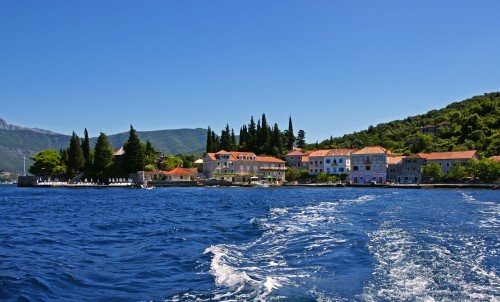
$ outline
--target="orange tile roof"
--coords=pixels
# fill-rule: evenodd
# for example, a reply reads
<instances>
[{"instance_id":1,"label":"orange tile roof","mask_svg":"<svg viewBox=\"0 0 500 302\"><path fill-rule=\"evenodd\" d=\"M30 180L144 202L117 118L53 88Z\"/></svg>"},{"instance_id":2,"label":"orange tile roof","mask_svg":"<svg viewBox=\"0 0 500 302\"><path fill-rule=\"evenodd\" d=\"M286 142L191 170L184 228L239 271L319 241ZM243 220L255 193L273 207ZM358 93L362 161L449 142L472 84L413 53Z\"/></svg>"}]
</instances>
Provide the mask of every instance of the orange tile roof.
<instances>
[{"instance_id":1,"label":"orange tile roof","mask_svg":"<svg viewBox=\"0 0 500 302\"><path fill-rule=\"evenodd\" d=\"M305 154L299 150L294 150L285 155L288 156L301 156Z\"/></svg>"},{"instance_id":2,"label":"orange tile roof","mask_svg":"<svg viewBox=\"0 0 500 302\"><path fill-rule=\"evenodd\" d=\"M500 161L500 156L493 156L489 158L489 159L497 161Z\"/></svg>"},{"instance_id":3,"label":"orange tile roof","mask_svg":"<svg viewBox=\"0 0 500 302\"><path fill-rule=\"evenodd\" d=\"M309 162L309 156L303 156L301 160L301 162L307 162L305 163Z\"/></svg>"},{"instance_id":4,"label":"orange tile roof","mask_svg":"<svg viewBox=\"0 0 500 302\"><path fill-rule=\"evenodd\" d=\"M380 146L368 146L370 147L366 147L360 150L355 152L354 154L358 155L367 154L380 154L385 153L389 155L393 153L392 152Z\"/></svg>"},{"instance_id":5,"label":"orange tile roof","mask_svg":"<svg viewBox=\"0 0 500 302\"><path fill-rule=\"evenodd\" d=\"M351 149L347 149L343 148L345 149L330 149L328 154L326 155L331 156L344 156L349 155L352 151Z\"/></svg>"},{"instance_id":6,"label":"orange tile roof","mask_svg":"<svg viewBox=\"0 0 500 302\"><path fill-rule=\"evenodd\" d=\"M210 157L211 160L216 160L215 153L207 153L207 156Z\"/></svg>"},{"instance_id":7,"label":"orange tile roof","mask_svg":"<svg viewBox=\"0 0 500 302\"><path fill-rule=\"evenodd\" d=\"M326 156L330 150L317 150L313 151L313 152L309 154L309 157L319 157Z\"/></svg>"},{"instance_id":8,"label":"orange tile roof","mask_svg":"<svg viewBox=\"0 0 500 302\"><path fill-rule=\"evenodd\" d=\"M413 154L409 156L408 156L405 158L412 159L423 159L427 158L425 156L429 154L421 153L416 153L418 154Z\"/></svg>"},{"instance_id":9,"label":"orange tile roof","mask_svg":"<svg viewBox=\"0 0 500 302\"><path fill-rule=\"evenodd\" d=\"M189 175L191 174L187 171L180 168L176 168L170 171L166 172L165 171L165 175Z\"/></svg>"},{"instance_id":10,"label":"orange tile roof","mask_svg":"<svg viewBox=\"0 0 500 302\"><path fill-rule=\"evenodd\" d=\"M470 159L478 155L476 150L471 150L469 151L464 151L442 152L435 152L428 154L423 154L427 160L442 160L463 159Z\"/></svg>"},{"instance_id":11,"label":"orange tile roof","mask_svg":"<svg viewBox=\"0 0 500 302\"><path fill-rule=\"evenodd\" d=\"M264 156L260 156L256 158L258 159L257 160L261 162L269 162L280 163L284 163L286 162L282 160L274 157Z\"/></svg>"},{"instance_id":12,"label":"orange tile roof","mask_svg":"<svg viewBox=\"0 0 500 302\"><path fill-rule=\"evenodd\" d=\"M404 158L407 158L404 156L389 156L391 157L387 157L387 163L390 164L397 164L401 162Z\"/></svg>"}]
</instances>

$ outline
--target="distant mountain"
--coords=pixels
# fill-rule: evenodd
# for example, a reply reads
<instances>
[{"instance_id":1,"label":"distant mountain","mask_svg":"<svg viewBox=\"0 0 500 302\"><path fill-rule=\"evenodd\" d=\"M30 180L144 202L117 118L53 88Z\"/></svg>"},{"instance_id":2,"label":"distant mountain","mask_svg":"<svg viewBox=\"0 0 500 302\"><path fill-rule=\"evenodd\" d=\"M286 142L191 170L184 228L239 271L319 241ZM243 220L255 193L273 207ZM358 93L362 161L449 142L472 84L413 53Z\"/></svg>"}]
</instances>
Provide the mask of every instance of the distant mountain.
<instances>
[{"instance_id":1,"label":"distant mountain","mask_svg":"<svg viewBox=\"0 0 500 302\"><path fill-rule=\"evenodd\" d=\"M28 128L9 124L4 120L0 118L0 171L5 171L22 174L23 172L23 157L26 157L26 170L33 162L28 158L45 149L51 149L60 150L69 146L70 136L36 128ZM157 131L136 131L142 142L150 141L154 148L166 154L187 154L202 155L205 149L207 129L196 128L196 129L159 130ZM128 138L128 132L108 136L112 146L118 149L122 146ZM98 138L91 138L91 143L94 145Z\"/></svg>"}]
</instances>

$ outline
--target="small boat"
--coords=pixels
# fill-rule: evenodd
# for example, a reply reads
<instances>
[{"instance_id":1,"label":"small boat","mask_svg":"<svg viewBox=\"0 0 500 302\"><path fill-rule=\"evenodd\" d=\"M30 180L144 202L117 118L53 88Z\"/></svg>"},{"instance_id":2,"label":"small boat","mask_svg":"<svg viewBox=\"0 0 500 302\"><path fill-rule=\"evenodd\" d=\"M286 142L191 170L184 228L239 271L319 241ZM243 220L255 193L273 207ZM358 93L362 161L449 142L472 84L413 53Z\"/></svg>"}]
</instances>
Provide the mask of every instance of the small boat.
<instances>
[{"instance_id":1,"label":"small boat","mask_svg":"<svg viewBox=\"0 0 500 302\"><path fill-rule=\"evenodd\" d=\"M154 186L144 185L145 184L141 185L141 189L151 190L155 188Z\"/></svg>"}]
</instances>

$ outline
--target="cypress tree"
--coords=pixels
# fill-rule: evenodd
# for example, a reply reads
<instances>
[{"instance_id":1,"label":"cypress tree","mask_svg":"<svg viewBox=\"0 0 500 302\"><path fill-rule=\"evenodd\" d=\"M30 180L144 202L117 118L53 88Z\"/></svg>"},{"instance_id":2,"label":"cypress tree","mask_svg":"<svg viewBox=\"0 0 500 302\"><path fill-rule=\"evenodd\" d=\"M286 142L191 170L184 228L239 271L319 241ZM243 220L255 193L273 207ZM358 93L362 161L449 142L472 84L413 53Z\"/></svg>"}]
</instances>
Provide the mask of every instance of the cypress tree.
<instances>
[{"instance_id":1,"label":"cypress tree","mask_svg":"<svg viewBox=\"0 0 500 302\"><path fill-rule=\"evenodd\" d=\"M87 168L91 166L92 164L92 157L91 153L90 142L87 129L85 127L84 134L84 138L82 141L81 146L85 163L84 162L84 167Z\"/></svg>"},{"instance_id":2,"label":"cypress tree","mask_svg":"<svg viewBox=\"0 0 500 302\"><path fill-rule=\"evenodd\" d=\"M295 142L295 138L293 130L292 119L290 115L289 119L289 123L287 135L287 146L286 146L288 150L292 150Z\"/></svg>"},{"instance_id":3,"label":"cypress tree","mask_svg":"<svg viewBox=\"0 0 500 302\"><path fill-rule=\"evenodd\" d=\"M106 135L101 132L97 140L94 150L94 167L98 175L100 175L112 161L113 157L113 150L109 141Z\"/></svg>"},{"instance_id":4,"label":"cypress tree","mask_svg":"<svg viewBox=\"0 0 500 302\"><path fill-rule=\"evenodd\" d=\"M248 146L247 151L254 152L256 152L257 132L256 125L252 115L248 129L248 133L247 146Z\"/></svg>"},{"instance_id":5,"label":"cypress tree","mask_svg":"<svg viewBox=\"0 0 500 302\"><path fill-rule=\"evenodd\" d=\"M220 140L216 135L214 131L213 130L211 136L212 144L212 148L211 152L216 153L214 152L218 152L221 144Z\"/></svg>"},{"instance_id":6,"label":"cypress tree","mask_svg":"<svg viewBox=\"0 0 500 302\"><path fill-rule=\"evenodd\" d=\"M275 123L273 131L273 140L274 142L273 147L273 151L274 155L278 156L281 155L281 152L283 148L283 145L282 134L278 127L277 123Z\"/></svg>"},{"instance_id":7,"label":"cypress tree","mask_svg":"<svg viewBox=\"0 0 500 302\"><path fill-rule=\"evenodd\" d=\"M236 151L237 149L237 145L236 138L234 132L234 131L235 130L231 129L230 147L230 151Z\"/></svg>"},{"instance_id":8,"label":"cypress tree","mask_svg":"<svg viewBox=\"0 0 500 302\"><path fill-rule=\"evenodd\" d=\"M212 132L210 126L208 126L207 134L206 147L206 153L212 153L213 151L213 147Z\"/></svg>"},{"instance_id":9,"label":"cypress tree","mask_svg":"<svg viewBox=\"0 0 500 302\"><path fill-rule=\"evenodd\" d=\"M80 173L80 172L84 166L85 161L82 149L80 144L80 140L78 136L73 131L70 141L70 145L68 150L68 154L67 171L69 177L73 177Z\"/></svg>"},{"instance_id":10,"label":"cypress tree","mask_svg":"<svg viewBox=\"0 0 500 302\"><path fill-rule=\"evenodd\" d=\"M128 141L125 143L124 148L125 153L123 158L124 160L123 164L125 170L129 173L134 173L138 171L143 170L145 163L145 158L144 151L141 144L140 140L137 135L135 130L131 124L130 128Z\"/></svg>"},{"instance_id":11,"label":"cypress tree","mask_svg":"<svg viewBox=\"0 0 500 302\"><path fill-rule=\"evenodd\" d=\"M229 126L227 123L225 130L222 130L221 135L221 143L220 148L223 150L230 151L231 147L231 138L230 133Z\"/></svg>"}]
</instances>

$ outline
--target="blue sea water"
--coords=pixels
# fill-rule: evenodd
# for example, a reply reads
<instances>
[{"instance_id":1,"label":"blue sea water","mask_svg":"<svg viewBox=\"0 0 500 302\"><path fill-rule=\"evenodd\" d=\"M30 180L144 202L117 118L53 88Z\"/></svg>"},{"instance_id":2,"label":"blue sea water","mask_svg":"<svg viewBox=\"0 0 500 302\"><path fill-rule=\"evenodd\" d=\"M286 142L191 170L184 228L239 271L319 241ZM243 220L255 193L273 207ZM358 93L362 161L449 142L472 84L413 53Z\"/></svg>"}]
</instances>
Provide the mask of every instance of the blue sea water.
<instances>
[{"instance_id":1,"label":"blue sea water","mask_svg":"<svg viewBox=\"0 0 500 302\"><path fill-rule=\"evenodd\" d=\"M0 190L0 300L5 301L382 301L500 301L500 192L484 190L413 190L342 188L169 188L150 190L118 189L34 189L3 186Z\"/></svg>"}]
</instances>

